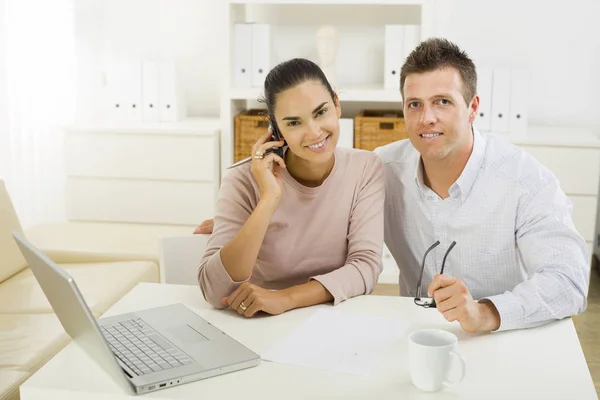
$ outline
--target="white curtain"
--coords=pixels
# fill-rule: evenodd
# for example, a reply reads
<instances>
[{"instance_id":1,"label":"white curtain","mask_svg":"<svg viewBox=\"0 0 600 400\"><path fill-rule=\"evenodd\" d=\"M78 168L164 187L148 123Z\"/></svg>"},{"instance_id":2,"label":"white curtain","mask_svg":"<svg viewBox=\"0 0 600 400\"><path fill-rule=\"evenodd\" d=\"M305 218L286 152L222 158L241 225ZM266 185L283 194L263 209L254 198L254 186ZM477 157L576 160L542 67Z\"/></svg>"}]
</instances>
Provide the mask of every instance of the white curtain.
<instances>
[{"instance_id":1,"label":"white curtain","mask_svg":"<svg viewBox=\"0 0 600 400\"><path fill-rule=\"evenodd\" d=\"M4 42L2 47L5 64L4 72L6 80L7 121L2 124L6 130L4 140L0 142L0 156L3 160L5 180L24 228L41 223L65 220L64 132L61 128L74 120L76 91L76 66L74 20L74 0L0 0L4 2L3 7Z\"/></svg>"}]
</instances>

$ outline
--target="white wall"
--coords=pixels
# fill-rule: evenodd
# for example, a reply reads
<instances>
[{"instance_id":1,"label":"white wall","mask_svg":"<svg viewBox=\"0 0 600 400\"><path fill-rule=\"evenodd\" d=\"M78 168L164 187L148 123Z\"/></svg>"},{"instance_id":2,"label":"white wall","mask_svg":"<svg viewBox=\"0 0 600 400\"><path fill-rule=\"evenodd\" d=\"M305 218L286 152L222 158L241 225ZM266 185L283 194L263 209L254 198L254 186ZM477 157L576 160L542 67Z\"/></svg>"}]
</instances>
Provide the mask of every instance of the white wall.
<instances>
[{"instance_id":1,"label":"white wall","mask_svg":"<svg viewBox=\"0 0 600 400\"><path fill-rule=\"evenodd\" d=\"M600 28L597 19L600 14L599 0L547 1L542 2L515 0L492 1L470 0L435 0L436 22L434 30L436 35L445 36L459 44L481 65L515 66L526 67L533 73L530 123L571 125L588 128L600 133L600 95ZM103 84L102 68L108 54L132 57L173 57L178 60L187 93L189 114L218 116L219 108L221 50L216 46L222 28L220 17L223 5L221 0L108 0L101 2L90 0L78 0L80 50L92 47L92 68L87 69L88 90L81 93L82 104L87 100L89 110ZM347 32L346 41L341 47L339 64L353 65L353 71L344 70L337 73L341 78L352 81L352 73L363 76L367 67L380 65L373 60L372 48L361 58L346 62L348 57L353 57L348 49L361 38L353 37L352 28L342 26L341 33ZM376 12L368 18L364 13L353 19L365 25L367 31L386 19L385 13ZM313 57L312 38L293 38L303 56ZM336 12L333 8L315 17L314 25L326 22L336 24ZM293 56L275 36L275 61ZM295 6L296 11L282 13L282 20L293 21L302 6ZM313 28L291 27L299 32L311 33ZM381 80L379 68L373 81ZM354 20L345 14L343 21Z\"/></svg>"},{"instance_id":2,"label":"white wall","mask_svg":"<svg viewBox=\"0 0 600 400\"><path fill-rule=\"evenodd\" d=\"M591 129L600 134L600 55L600 0L544 1L503 0L499 1L464 0L438 0L438 33L454 41L466 50L477 62L500 65L526 66L532 74L531 122L541 124L556 124L583 127Z\"/></svg>"},{"instance_id":3,"label":"white wall","mask_svg":"<svg viewBox=\"0 0 600 400\"><path fill-rule=\"evenodd\" d=\"M0 23L0 178L8 182L10 174L10 141L8 133L7 91L6 72L5 63L6 65L5 54L5 27L3 23ZM4 2L0 0L0 21L3 21L5 17Z\"/></svg>"},{"instance_id":4,"label":"white wall","mask_svg":"<svg viewBox=\"0 0 600 400\"><path fill-rule=\"evenodd\" d=\"M219 13L223 4L216 0L76 0L77 8L77 39L80 62L81 84L79 92L80 106L78 112L79 118L92 117L103 110L98 102L106 92L107 67L111 56L128 59L173 59L177 61L179 72L185 84L189 115L219 116L219 61L220 55L216 40L221 29L219 25Z\"/></svg>"},{"instance_id":5,"label":"white wall","mask_svg":"<svg viewBox=\"0 0 600 400\"><path fill-rule=\"evenodd\" d=\"M73 38L73 5L71 0L54 0L50 2L43 0L1 0L3 11L0 21L4 35L0 52L2 60L0 92L0 153L2 173L7 175L7 185L23 228L40 223L64 220L64 195L63 136L61 126L72 121L75 107L76 65Z\"/></svg>"},{"instance_id":6,"label":"white wall","mask_svg":"<svg viewBox=\"0 0 600 400\"><path fill-rule=\"evenodd\" d=\"M437 17L434 34L445 36L459 44L481 65L524 66L533 72L530 122L534 124L558 124L588 128L600 134L600 37L600 0L543 1L434 0ZM85 118L93 116L99 109L98 103L106 89L106 69L109 54L130 58L173 58L177 60L187 95L189 115L219 116L222 50L218 47L224 0L74 0L76 5L76 28L79 69L79 116ZM368 17L360 12L344 16L345 25L339 30L344 35L338 65L352 65L352 70L345 69L337 74L348 83L355 79L359 82L380 81L382 71L376 70L374 79L367 75L370 68L379 68L376 53L383 43L377 42L360 59L351 53L354 44L366 43L362 34L373 35L376 26L389 19L400 20L406 16L390 16L381 9ZM9 150L7 99L7 82L3 77L0 81L0 177L9 178L11 165ZM311 33L317 24L326 23L337 24L335 7L330 6L314 18L311 27L293 26L294 17L307 12L300 7L286 9L281 20L293 23L291 28L282 29L284 36L300 32ZM4 0L0 0L0 76L5 77L4 14ZM301 49L299 56L314 57L313 38L308 36L290 39ZM274 39L276 47L275 61L294 56L280 37ZM363 26L357 29L351 28L352 22ZM63 159L57 160L52 165L61 165Z\"/></svg>"}]
</instances>

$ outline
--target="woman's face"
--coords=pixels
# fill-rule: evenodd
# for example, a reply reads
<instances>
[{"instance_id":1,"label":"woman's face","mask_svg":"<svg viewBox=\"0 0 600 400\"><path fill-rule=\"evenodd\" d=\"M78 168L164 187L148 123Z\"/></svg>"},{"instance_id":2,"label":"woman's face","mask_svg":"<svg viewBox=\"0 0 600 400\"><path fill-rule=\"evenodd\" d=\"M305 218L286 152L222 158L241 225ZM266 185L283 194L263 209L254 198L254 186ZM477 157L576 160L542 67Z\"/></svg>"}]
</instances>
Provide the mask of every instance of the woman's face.
<instances>
[{"instance_id":1,"label":"woman's face","mask_svg":"<svg viewBox=\"0 0 600 400\"><path fill-rule=\"evenodd\" d=\"M308 162L321 163L328 163L332 156L339 138L339 119L341 115L341 110L338 99L333 100L328 90L318 81L310 80L286 90L277 96L274 112L277 125L291 152L298 157Z\"/></svg>"}]
</instances>

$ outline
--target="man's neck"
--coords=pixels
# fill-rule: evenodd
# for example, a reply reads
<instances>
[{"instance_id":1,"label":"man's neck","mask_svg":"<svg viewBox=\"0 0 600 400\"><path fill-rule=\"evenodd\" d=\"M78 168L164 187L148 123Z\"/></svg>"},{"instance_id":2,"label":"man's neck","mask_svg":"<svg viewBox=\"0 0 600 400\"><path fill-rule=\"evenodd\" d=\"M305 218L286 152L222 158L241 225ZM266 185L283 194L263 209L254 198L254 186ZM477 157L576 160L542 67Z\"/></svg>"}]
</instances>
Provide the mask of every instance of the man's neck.
<instances>
[{"instance_id":1,"label":"man's neck","mask_svg":"<svg viewBox=\"0 0 600 400\"><path fill-rule=\"evenodd\" d=\"M431 189L443 199L449 198L449 189L458 179L464 169L466 162L461 166L457 163L429 162L429 163L423 160L423 176L424 184Z\"/></svg>"},{"instance_id":2,"label":"man's neck","mask_svg":"<svg viewBox=\"0 0 600 400\"><path fill-rule=\"evenodd\" d=\"M441 160L427 160L422 158L423 168L423 178L424 184L436 193L443 199L449 198L449 189L458 179L464 170L472 153L474 146L474 137L468 150L462 151L458 151Z\"/></svg>"}]
</instances>

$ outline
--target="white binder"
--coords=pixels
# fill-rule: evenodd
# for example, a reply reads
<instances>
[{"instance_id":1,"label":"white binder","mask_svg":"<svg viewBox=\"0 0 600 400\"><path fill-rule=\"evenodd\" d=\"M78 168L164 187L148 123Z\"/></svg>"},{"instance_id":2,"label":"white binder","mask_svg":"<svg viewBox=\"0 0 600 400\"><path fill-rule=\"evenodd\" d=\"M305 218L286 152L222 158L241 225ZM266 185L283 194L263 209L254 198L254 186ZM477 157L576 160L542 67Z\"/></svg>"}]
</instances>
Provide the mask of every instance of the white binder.
<instances>
[{"instance_id":1,"label":"white binder","mask_svg":"<svg viewBox=\"0 0 600 400\"><path fill-rule=\"evenodd\" d=\"M478 82L477 93L480 98L480 106L474 124L479 131L490 131L491 127L492 99L493 72L491 68L480 68L478 72Z\"/></svg>"},{"instance_id":2,"label":"white binder","mask_svg":"<svg viewBox=\"0 0 600 400\"><path fill-rule=\"evenodd\" d=\"M405 25L404 28L404 45L403 43L404 52L402 60L402 65L407 56L420 44L421 40L421 25Z\"/></svg>"},{"instance_id":3,"label":"white binder","mask_svg":"<svg viewBox=\"0 0 600 400\"><path fill-rule=\"evenodd\" d=\"M109 98L111 113L111 118L116 121L125 122L142 122L141 87L141 63L134 61L116 59L112 59L109 64L108 73Z\"/></svg>"},{"instance_id":4,"label":"white binder","mask_svg":"<svg viewBox=\"0 0 600 400\"><path fill-rule=\"evenodd\" d=\"M161 122L174 122L185 118L185 106L184 102L183 91L179 83L176 66L175 62L169 61L159 62L159 117Z\"/></svg>"},{"instance_id":5,"label":"white binder","mask_svg":"<svg viewBox=\"0 0 600 400\"><path fill-rule=\"evenodd\" d=\"M396 92L400 91L400 70L404 60L404 25L385 25L384 63L384 89L388 90L392 90Z\"/></svg>"},{"instance_id":6,"label":"white binder","mask_svg":"<svg viewBox=\"0 0 600 400\"><path fill-rule=\"evenodd\" d=\"M234 34L233 75L233 79L235 87L250 87L252 83L251 75L252 69L252 24L242 23L237 23L234 27Z\"/></svg>"},{"instance_id":7,"label":"white binder","mask_svg":"<svg viewBox=\"0 0 600 400\"><path fill-rule=\"evenodd\" d=\"M159 104L159 64L154 61L142 61L142 118L144 122L156 122L160 121Z\"/></svg>"},{"instance_id":8,"label":"white binder","mask_svg":"<svg viewBox=\"0 0 600 400\"><path fill-rule=\"evenodd\" d=\"M340 130L340 134L338 142L337 147L350 148L354 148L354 122L353 118L339 118Z\"/></svg>"},{"instance_id":9,"label":"white binder","mask_svg":"<svg viewBox=\"0 0 600 400\"><path fill-rule=\"evenodd\" d=\"M509 128L509 116L510 94L510 70L498 68L493 70L492 104L491 130L494 132L503 133L508 132Z\"/></svg>"},{"instance_id":10,"label":"white binder","mask_svg":"<svg viewBox=\"0 0 600 400\"><path fill-rule=\"evenodd\" d=\"M266 24L251 24L251 39L252 43L251 48L251 66L251 83L253 87L263 87L265 78L269 71L271 63L270 40L270 25Z\"/></svg>"},{"instance_id":11,"label":"white binder","mask_svg":"<svg viewBox=\"0 0 600 400\"><path fill-rule=\"evenodd\" d=\"M527 132L529 104L529 76L527 72L522 70L511 70L510 100L509 127L509 132L517 132L524 133Z\"/></svg>"}]
</instances>

